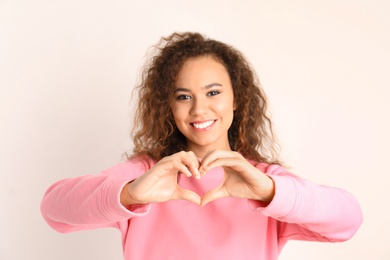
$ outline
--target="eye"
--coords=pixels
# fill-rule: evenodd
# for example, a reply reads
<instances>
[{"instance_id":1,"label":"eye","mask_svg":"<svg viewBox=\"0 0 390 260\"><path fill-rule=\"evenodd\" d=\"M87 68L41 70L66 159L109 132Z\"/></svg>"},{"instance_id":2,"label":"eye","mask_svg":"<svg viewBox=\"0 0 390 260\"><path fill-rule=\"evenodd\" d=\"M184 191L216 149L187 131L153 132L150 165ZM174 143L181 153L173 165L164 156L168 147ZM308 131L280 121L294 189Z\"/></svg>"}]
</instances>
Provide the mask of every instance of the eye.
<instances>
[{"instance_id":1,"label":"eye","mask_svg":"<svg viewBox=\"0 0 390 260\"><path fill-rule=\"evenodd\" d=\"M185 95L184 94L176 96L176 100L188 100L192 98L188 95Z\"/></svg>"},{"instance_id":2,"label":"eye","mask_svg":"<svg viewBox=\"0 0 390 260\"><path fill-rule=\"evenodd\" d=\"M215 90L211 91L206 94L209 96L214 96L219 94L222 92Z\"/></svg>"}]
</instances>

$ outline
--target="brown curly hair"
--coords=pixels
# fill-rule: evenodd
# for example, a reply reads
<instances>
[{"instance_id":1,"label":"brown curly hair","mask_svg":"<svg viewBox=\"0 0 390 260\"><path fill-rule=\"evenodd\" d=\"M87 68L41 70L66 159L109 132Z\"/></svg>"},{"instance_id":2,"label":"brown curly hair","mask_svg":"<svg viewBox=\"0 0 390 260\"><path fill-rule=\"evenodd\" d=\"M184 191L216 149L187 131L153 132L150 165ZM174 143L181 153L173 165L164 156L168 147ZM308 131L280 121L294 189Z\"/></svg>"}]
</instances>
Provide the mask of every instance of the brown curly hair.
<instances>
[{"instance_id":1,"label":"brown curly hair","mask_svg":"<svg viewBox=\"0 0 390 260\"><path fill-rule=\"evenodd\" d=\"M159 160L164 157L186 149L186 138L178 129L175 124L170 104L178 73L186 61L192 58L203 56L211 56L225 66L231 79L236 107L232 124L228 132L229 141L231 149L238 152L247 158L260 162L280 164L279 158L279 146L274 135L270 118L267 113L267 99L254 72L242 54L233 47L221 42L207 38L198 33L186 32L188 33L176 33L161 39L154 49L153 55L145 66L141 77L141 81L135 90L139 91L139 100L133 126L134 148L132 157L147 156L155 160Z\"/></svg>"}]
</instances>

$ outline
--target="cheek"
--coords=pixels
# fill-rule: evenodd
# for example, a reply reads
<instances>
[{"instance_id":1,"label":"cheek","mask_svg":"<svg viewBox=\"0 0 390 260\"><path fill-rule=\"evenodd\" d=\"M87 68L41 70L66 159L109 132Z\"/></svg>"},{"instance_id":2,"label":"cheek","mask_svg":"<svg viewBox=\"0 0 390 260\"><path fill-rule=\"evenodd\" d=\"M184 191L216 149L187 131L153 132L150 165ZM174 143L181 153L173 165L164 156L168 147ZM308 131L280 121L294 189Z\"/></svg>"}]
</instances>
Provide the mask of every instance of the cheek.
<instances>
[{"instance_id":1,"label":"cheek","mask_svg":"<svg viewBox=\"0 0 390 260\"><path fill-rule=\"evenodd\" d=\"M171 110L174 117L175 119L178 113L178 111L180 111L176 105L172 104L171 106Z\"/></svg>"},{"instance_id":2,"label":"cheek","mask_svg":"<svg viewBox=\"0 0 390 260\"><path fill-rule=\"evenodd\" d=\"M191 104L189 103L177 103L172 105L171 106L171 110L175 120L178 119L182 120L188 117L189 114L191 109Z\"/></svg>"},{"instance_id":3,"label":"cheek","mask_svg":"<svg viewBox=\"0 0 390 260\"><path fill-rule=\"evenodd\" d=\"M172 107L172 111L173 117L175 121L176 124L178 124L180 120L182 120L184 117L183 109L179 109L178 107Z\"/></svg>"},{"instance_id":4,"label":"cheek","mask_svg":"<svg viewBox=\"0 0 390 260\"><path fill-rule=\"evenodd\" d=\"M222 102L215 105L215 110L219 111L222 114L226 114L233 113L233 112L235 109L235 105L232 100L227 102Z\"/></svg>"}]
</instances>

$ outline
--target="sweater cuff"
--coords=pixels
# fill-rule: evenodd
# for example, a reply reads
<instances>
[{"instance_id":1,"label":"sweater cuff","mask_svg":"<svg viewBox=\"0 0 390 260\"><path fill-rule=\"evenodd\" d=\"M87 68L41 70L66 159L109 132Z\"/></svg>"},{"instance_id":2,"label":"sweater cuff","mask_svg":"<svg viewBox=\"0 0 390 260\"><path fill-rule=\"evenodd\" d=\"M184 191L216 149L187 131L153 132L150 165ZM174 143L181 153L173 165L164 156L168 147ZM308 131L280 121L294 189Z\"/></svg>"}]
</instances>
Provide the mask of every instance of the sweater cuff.
<instances>
[{"instance_id":1,"label":"sweater cuff","mask_svg":"<svg viewBox=\"0 0 390 260\"><path fill-rule=\"evenodd\" d=\"M287 217L294 209L297 197L297 191L296 184L294 178L287 176L268 176L272 178L275 184L275 194L271 202L267 204L261 201L253 200L248 199L248 204L251 210L258 212L276 219L282 220Z\"/></svg>"},{"instance_id":2,"label":"sweater cuff","mask_svg":"<svg viewBox=\"0 0 390 260\"><path fill-rule=\"evenodd\" d=\"M103 209L105 213L109 218L116 219L120 218L127 219L134 217L138 217L146 215L150 209L150 204L138 205L133 205L129 207L123 206L120 202L120 195L123 188L130 180L128 179L122 179L115 176L111 176L106 179L105 187L102 192L102 198L107 198L103 203Z\"/></svg>"}]
</instances>

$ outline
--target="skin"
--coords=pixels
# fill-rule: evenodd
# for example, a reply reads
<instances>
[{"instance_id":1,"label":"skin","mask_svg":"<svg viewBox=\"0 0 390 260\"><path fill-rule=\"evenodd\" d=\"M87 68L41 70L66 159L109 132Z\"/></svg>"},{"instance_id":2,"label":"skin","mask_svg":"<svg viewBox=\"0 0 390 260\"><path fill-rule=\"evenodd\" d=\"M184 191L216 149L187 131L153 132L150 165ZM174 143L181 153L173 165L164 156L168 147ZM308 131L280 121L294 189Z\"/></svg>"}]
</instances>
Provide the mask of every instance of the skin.
<instances>
[{"instance_id":1,"label":"skin","mask_svg":"<svg viewBox=\"0 0 390 260\"><path fill-rule=\"evenodd\" d=\"M203 206L219 198L228 197L242 198L258 200L267 203L271 201L274 195L275 189L272 179L253 166L240 154L231 150L228 139L228 130L232 122L235 108L234 95L229 76L224 66L212 57L206 56L192 59L185 62L178 75L171 107L177 127L187 139L187 150L163 158L144 174L124 187L121 194L121 203L125 206L137 204L155 203L173 200L184 199ZM223 167L225 173L223 182L216 188L208 192L201 197L194 192L180 187L177 182L178 174L183 174L189 178L193 177L198 179L205 175L210 170L217 167Z\"/></svg>"},{"instance_id":2,"label":"skin","mask_svg":"<svg viewBox=\"0 0 390 260\"><path fill-rule=\"evenodd\" d=\"M177 77L176 87L172 103L172 110L176 124L181 133L187 138L187 150L192 151L199 157L203 158L209 151L217 149L227 150L231 150L228 140L228 132L233 120L233 112L235 109L233 89L231 85L230 78L224 66L210 57L202 57L187 61L183 66ZM197 125L206 124L213 123L209 127L203 128L196 128Z\"/></svg>"}]
</instances>

